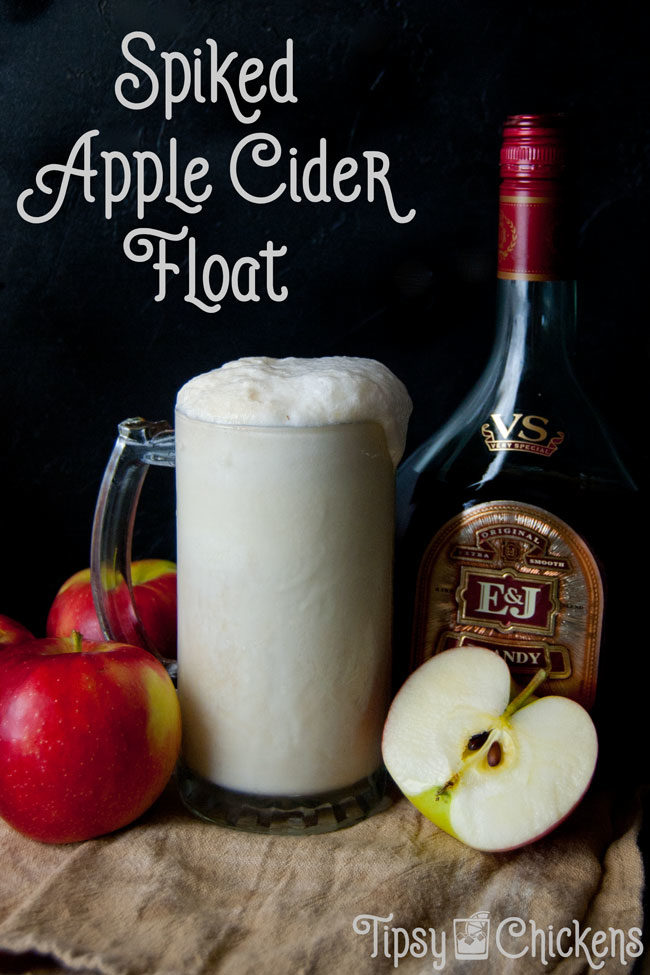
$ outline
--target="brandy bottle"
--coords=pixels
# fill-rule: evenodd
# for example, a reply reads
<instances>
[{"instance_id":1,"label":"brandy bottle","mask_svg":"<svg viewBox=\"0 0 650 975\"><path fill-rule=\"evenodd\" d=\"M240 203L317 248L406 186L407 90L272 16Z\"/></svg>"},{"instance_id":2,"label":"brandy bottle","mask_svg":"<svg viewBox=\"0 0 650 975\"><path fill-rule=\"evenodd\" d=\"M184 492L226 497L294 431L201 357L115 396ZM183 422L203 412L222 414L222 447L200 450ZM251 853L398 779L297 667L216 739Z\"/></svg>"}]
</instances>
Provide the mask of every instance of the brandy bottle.
<instances>
[{"instance_id":1,"label":"brandy bottle","mask_svg":"<svg viewBox=\"0 0 650 975\"><path fill-rule=\"evenodd\" d=\"M496 339L489 362L475 389L442 429L412 454L398 470L398 523L395 636L398 681L428 657L452 647L477 644L494 650L508 662L515 682L524 683L541 667L548 673L540 692L568 695L591 709L595 702L603 624L619 615L609 573L617 565L619 537L606 527L614 512L622 512L634 488L600 420L578 384L572 368L571 351L576 321L576 285L574 277L572 158L567 119L561 115L520 115L507 118L501 148Z\"/></svg>"}]
</instances>

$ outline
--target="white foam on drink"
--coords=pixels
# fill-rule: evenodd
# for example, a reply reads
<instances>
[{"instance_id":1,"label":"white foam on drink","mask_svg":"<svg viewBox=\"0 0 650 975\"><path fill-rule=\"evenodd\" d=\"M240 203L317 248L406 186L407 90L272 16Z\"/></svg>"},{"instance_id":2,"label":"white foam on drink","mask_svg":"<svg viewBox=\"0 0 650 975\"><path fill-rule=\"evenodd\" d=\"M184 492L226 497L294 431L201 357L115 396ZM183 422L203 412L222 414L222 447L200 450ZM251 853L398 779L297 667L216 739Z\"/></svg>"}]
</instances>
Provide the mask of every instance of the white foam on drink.
<instances>
[{"instance_id":1,"label":"white foam on drink","mask_svg":"<svg viewBox=\"0 0 650 975\"><path fill-rule=\"evenodd\" d=\"M355 422L376 422L383 427L391 459L396 467L404 451L408 421L413 405L404 385L386 366L376 360L351 357L292 358L246 357L226 363L218 368L195 377L185 384L178 393L176 408L188 417L204 421L257 426L289 426L306 427Z\"/></svg>"}]
</instances>

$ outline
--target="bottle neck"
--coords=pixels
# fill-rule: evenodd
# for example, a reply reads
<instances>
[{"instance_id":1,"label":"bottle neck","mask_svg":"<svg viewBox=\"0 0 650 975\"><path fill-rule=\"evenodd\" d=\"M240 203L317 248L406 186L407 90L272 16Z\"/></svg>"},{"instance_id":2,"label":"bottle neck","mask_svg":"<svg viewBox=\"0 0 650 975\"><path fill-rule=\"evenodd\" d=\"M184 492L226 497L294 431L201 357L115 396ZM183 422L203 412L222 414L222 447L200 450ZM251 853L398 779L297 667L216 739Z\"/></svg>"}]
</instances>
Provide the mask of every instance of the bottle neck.
<instances>
[{"instance_id":1,"label":"bottle neck","mask_svg":"<svg viewBox=\"0 0 650 975\"><path fill-rule=\"evenodd\" d=\"M514 393L524 380L533 385L540 381L546 389L562 379L575 382L570 363L570 350L574 341L576 318L576 281L539 281L499 279L497 285L497 330L491 364L501 372L501 387Z\"/></svg>"},{"instance_id":2,"label":"bottle neck","mask_svg":"<svg viewBox=\"0 0 650 975\"><path fill-rule=\"evenodd\" d=\"M569 350L574 344L576 313L576 288L574 278L573 202L569 184L565 179L517 177L510 175L501 179L499 199L497 326L496 346L493 357L503 368L503 383L511 390L526 378L534 384L543 378L545 387L560 381L574 381L569 360Z\"/></svg>"}]
</instances>

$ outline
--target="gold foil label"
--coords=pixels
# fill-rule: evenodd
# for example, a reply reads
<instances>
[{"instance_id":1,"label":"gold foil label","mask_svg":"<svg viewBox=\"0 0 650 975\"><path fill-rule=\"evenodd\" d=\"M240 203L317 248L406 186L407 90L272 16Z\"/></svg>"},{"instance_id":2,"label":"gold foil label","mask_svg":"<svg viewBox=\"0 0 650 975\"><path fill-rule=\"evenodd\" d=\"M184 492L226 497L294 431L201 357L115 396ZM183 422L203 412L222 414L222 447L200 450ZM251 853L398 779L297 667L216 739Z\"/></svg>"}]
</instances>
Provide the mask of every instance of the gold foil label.
<instances>
[{"instance_id":1,"label":"gold foil label","mask_svg":"<svg viewBox=\"0 0 650 975\"><path fill-rule=\"evenodd\" d=\"M549 419L538 415L518 413L514 413L506 419L502 414L495 413L490 415L490 420L481 426L481 433L487 447L491 452L504 451L520 451L546 457L551 456L564 440L564 433L560 431L552 433L548 429Z\"/></svg>"},{"instance_id":2,"label":"gold foil label","mask_svg":"<svg viewBox=\"0 0 650 975\"><path fill-rule=\"evenodd\" d=\"M586 543L570 526L542 508L508 501L495 501L476 505L453 518L434 536L421 562L416 593L412 662L414 667L438 652L457 646L480 645L499 653L509 665L515 679L523 682L542 666L550 672L541 692L568 695L589 708L594 702L603 610L602 580L594 558Z\"/></svg>"}]
</instances>

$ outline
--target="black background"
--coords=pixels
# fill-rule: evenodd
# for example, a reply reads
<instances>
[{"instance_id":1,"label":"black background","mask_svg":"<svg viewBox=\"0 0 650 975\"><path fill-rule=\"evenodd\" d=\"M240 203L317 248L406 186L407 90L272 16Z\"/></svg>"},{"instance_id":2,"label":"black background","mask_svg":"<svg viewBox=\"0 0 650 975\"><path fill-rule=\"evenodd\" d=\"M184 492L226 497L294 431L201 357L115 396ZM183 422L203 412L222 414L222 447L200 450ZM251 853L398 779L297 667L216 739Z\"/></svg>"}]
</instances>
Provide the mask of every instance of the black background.
<instances>
[{"instance_id":1,"label":"black background","mask_svg":"<svg viewBox=\"0 0 650 975\"><path fill-rule=\"evenodd\" d=\"M415 404L408 445L411 450L446 419L479 375L493 340L498 148L502 121L509 113L556 110L573 113L580 145L579 222L580 323L575 345L575 366L638 484L647 487L649 341L647 332L650 106L648 17L635 5L618 4L605 16L593 3L455 3L426 0L326 0L320 3L198 0L0 0L0 123L1 501L2 579L0 609L42 635L49 606L61 582L89 562L90 526L99 483L120 420L133 415L171 419L176 390L187 378L241 355L360 355L381 358L406 382ZM105 221L99 179L93 206L75 185L58 217L37 227L19 218L15 201L45 164L65 161L76 138L92 127L100 130L94 155L101 149L156 149L163 158L171 136L177 137L181 159L206 156L214 189L201 214L188 218L166 205L151 207L143 224L175 232L187 222L204 258L216 251L231 259L254 254L270 239L289 248L276 284L290 289L287 301L243 304L227 297L219 314L208 315L184 301L186 275L170 280L166 301L155 302L156 280L151 265L130 263L122 253L122 239L137 224L133 195ZM262 118L250 127L236 121L227 103L199 105L188 99L166 123L160 100L146 111L128 111L114 98L114 79L127 68L120 51L121 38L130 30L148 30L158 45L149 62L160 67L159 51L191 51L211 36L224 54L232 50L270 63L283 54L286 37L294 38L296 105L261 102ZM403 226L392 221L382 201L319 205L281 200L267 207L248 204L237 195L228 178L228 160L236 143L249 131L268 131L306 160L326 137L331 160L376 148L390 155L392 184L399 212L416 207L416 219ZM150 475L139 514L135 556L174 557L172 476L158 470ZM603 519L619 519L631 552L646 548L644 524L628 524L625 512L603 510ZM643 603L641 577L622 564L612 571L630 573L631 613Z\"/></svg>"},{"instance_id":2,"label":"black background","mask_svg":"<svg viewBox=\"0 0 650 975\"><path fill-rule=\"evenodd\" d=\"M647 427L648 117L647 21L618 7L616 18L606 19L589 3L510 4L403 2L225 3L178 0L150 3L121 0L3 0L0 22L2 405L2 505L3 573L1 610L42 633L50 600L69 574L88 565L89 534L96 493L119 420L132 415L171 419L176 389L190 376L242 355L360 355L381 358L404 380L415 402L408 447L413 448L446 418L480 374L493 338L498 145L502 120L512 111L565 110L574 115L582 154L579 200L580 327L576 345L576 367L637 481L644 483ZM124 235L137 225L133 195L105 221L100 175L94 205L85 201L77 180L57 217L39 226L18 217L16 199L46 163L65 162L76 139L91 127L99 130L92 162L102 149L156 149L164 160L171 135L177 137L181 161L206 156L214 191L199 215L188 217L166 204L150 206L143 224L175 232L186 222L203 258L220 251L230 260L256 253L270 239L289 248L276 283L290 289L287 301L243 304L229 296L212 316L185 302L186 271L169 281L167 299L155 302L156 276L150 264L132 264L121 251ZM161 70L161 50L191 51L211 36L223 57L232 50L272 63L293 37L297 104L261 103L261 119L249 127L236 121L226 100L200 105L189 99L165 122L161 99L145 111L127 111L114 96L114 79L128 68L119 49L123 35L135 29L149 31L158 49L146 59ZM376 148L388 153L397 209L418 211L408 225L392 221L383 202L293 204L286 196L267 206L249 204L235 193L228 176L228 160L236 143L251 131L268 131L306 160L326 137L331 160ZM174 557L172 477L156 471L144 493L134 555ZM44 198L31 208L42 213Z\"/></svg>"}]
</instances>

